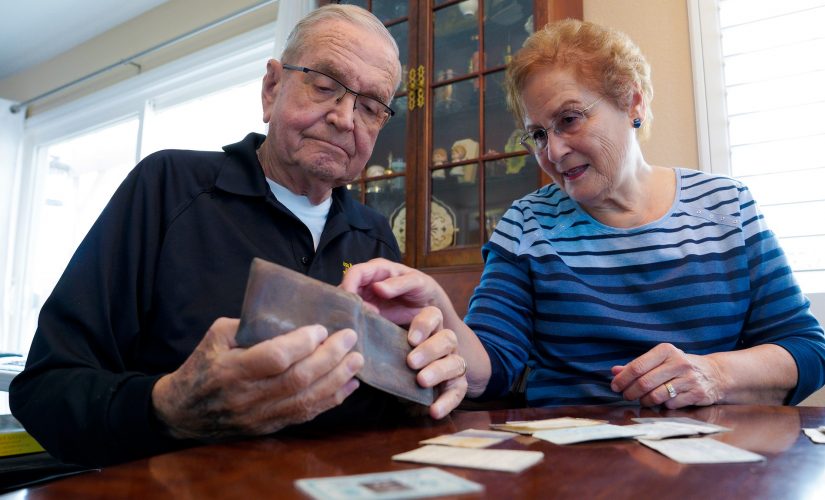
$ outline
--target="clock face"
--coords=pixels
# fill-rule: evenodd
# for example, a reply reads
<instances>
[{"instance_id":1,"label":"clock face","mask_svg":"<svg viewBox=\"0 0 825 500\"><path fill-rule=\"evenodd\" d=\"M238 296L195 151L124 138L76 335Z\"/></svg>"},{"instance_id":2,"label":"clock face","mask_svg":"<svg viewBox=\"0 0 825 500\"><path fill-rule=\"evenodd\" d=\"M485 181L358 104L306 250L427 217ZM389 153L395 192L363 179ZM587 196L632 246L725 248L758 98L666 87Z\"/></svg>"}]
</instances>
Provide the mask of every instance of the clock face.
<instances>
[{"instance_id":1,"label":"clock face","mask_svg":"<svg viewBox=\"0 0 825 500\"><path fill-rule=\"evenodd\" d=\"M430 250L435 251L447 248L454 244L455 235L458 230L455 225L455 216L452 210L446 205L439 200L433 199L431 203L430 218ZM391 216L392 231L397 240L402 252L405 247L406 241L406 208L404 203L395 210Z\"/></svg>"}]
</instances>

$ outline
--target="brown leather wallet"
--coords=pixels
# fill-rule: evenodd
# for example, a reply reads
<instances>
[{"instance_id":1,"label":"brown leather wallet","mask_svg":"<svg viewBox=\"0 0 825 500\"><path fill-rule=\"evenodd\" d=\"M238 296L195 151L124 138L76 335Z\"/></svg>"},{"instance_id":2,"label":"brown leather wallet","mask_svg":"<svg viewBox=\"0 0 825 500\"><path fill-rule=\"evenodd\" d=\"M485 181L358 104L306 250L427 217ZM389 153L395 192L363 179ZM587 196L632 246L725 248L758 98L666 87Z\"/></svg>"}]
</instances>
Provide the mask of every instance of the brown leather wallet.
<instances>
[{"instance_id":1,"label":"brown leather wallet","mask_svg":"<svg viewBox=\"0 0 825 500\"><path fill-rule=\"evenodd\" d=\"M366 364L356 376L362 381L380 390L428 406L434 401L433 389L421 387L415 380L416 373L406 365L406 357L411 350L406 331L384 318L364 308L363 301L359 296L256 257L251 265L241 316L240 326L236 339L240 346L247 347L306 325L320 324L326 327L330 334L343 328L352 328L359 336L353 350L362 353Z\"/></svg>"}]
</instances>

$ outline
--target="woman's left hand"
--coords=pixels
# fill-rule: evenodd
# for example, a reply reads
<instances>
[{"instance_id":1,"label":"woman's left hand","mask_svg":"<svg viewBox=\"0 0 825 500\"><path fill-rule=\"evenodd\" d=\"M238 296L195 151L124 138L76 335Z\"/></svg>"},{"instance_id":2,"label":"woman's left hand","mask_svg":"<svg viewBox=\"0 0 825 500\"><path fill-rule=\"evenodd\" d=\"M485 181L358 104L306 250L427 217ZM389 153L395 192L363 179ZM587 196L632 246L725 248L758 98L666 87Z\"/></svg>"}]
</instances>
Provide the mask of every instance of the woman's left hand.
<instances>
[{"instance_id":1,"label":"woman's left hand","mask_svg":"<svg viewBox=\"0 0 825 500\"><path fill-rule=\"evenodd\" d=\"M424 308L412 320L408 334L408 342L414 347L407 357L407 365L414 370L418 370L417 383L423 387L435 387L437 398L429 409L430 417L437 419L445 417L464 399L468 386L466 375L467 365L465 360L458 352L458 342L456 334L452 330L443 328L443 313L436 307L429 306Z\"/></svg>"},{"instance_id":2,"label":"woman's left hand","mask_svg":"<svg viewBox=\"0 0 825 500\"><path fill-rule=\"evenodd\" d=\"M430 415L436 418L442 418L458 405L468 392L473 383L471 395L476 396L483 394L491 375L491 367L488 354L474 333L459 317L445 291L432 277L420 271L385 259L377 258L364 263L357 264L348 269L340 285L343 290L358 294L364 301L364 305L398 325L409 325L408 341L414 349L407 358L408 366L419 371L418 382L425 387L437 387L440 396L430 408Z\"/></svg>"},{"instance_id":3,"label":"woman's left hand","mask_svg":"<svg viewBox=\"0 0 825 500\"><path fill-rule=\"evenodd\" d=\"M722 400L720 371L713 359L707 356L688 354L670 344L660 344L623 366L614 366L611 370L614 376L611 386L612 390L622 393L625 400L638 400L642 406L650 406L663 405L668 408L673 409L693 405L704 406L713 404Z\"/></svg>"}]
</instances>

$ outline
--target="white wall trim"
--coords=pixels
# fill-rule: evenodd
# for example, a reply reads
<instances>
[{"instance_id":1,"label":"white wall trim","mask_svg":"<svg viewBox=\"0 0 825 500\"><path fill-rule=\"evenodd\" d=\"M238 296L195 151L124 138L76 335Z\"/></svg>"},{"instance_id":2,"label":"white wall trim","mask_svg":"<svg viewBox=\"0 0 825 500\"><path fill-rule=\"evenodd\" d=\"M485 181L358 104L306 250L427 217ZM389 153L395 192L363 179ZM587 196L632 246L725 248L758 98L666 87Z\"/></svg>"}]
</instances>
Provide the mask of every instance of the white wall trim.
<instances>
[{"instance_id":1,"label":"white wall trim","mask_svg":"<svg viewBox=\"0 0 825 500\"><path fill-rule=\"evenodd\" d=\"M730 176L730 165L724 80L722 70L722 56L717 0L687 0L693 81L699 163L700 170Z\"/></svg>"}]
</instances>

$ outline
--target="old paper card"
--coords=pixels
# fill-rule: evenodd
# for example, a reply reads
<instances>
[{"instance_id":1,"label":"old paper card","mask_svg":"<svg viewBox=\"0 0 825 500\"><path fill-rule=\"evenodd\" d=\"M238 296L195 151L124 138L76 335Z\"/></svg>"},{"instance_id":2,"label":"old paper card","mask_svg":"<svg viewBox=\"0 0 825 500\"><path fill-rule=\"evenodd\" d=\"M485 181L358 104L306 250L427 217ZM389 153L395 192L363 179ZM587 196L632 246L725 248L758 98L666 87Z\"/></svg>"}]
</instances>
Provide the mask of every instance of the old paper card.
<instances>
[{"instance_id":1,"label":"old paper card","mask_svg":"<svg viewBox=\"0 0 825 500\"><path fill-rule=\"evenodd\" d=\"M609 424L596 425L572 428L559 429L538 431L533 433L532 436L558 445L563 445L591 441L633 437L641 435L644 431L632 429L635 426L621 426Z\"/></svg>"},{"instance_id":2,"label":"old paper card","mask_svg":"<svg viewBox=\"0 0 825 500\"><path fill-rule=\"evenodd\" d=\"M433 467L417 469L334 477L300 479L295 481L296 487L307 495L319 500L333 500L406 499L484 492L483 485Z\"/></svg>"},{"instance_id":3,"label":"old paper card","mask_svg":"<svg viewBox=\"0 0 825 500\"><path fill-rule=\"evenodd\" d=\"M420 444L433 444L469 448L485 448L519 435L514 433L487 430L467 429L456 433L443 435L421 441Z\"/></svg>"},{"instance_id":4,"label":"old paper card","mask_svg":"<svg viewBox=\"0 0 825 500\"><path fill-rule=\"evenodd\" d=\"M491 424L490 427L497 430L513 432L523 434L532 434L537 431L542 430L579 427L605 424L607 421L583 418L565 417L527 421L509 421L503 424Z\"/></svg>"},{"instance_id":5,"label":"old paper card","mask_svg":"<svg viewBox=\"0 0 825 500\"><path fill-rule=\"evenodd\" d=\"M724 432L732 430L726 427L687 417L638 417L631 419L635 422L640 423L660 423L664 422L689 425L694 426L700 434L710 434L718 432Z\"/></svg>"},{"instance_id":6,"label":"old paper card","mask_svg":"<svg viewBox=\"0 0 825 500\"><path fill-rule=\"evenodd\" d=\"M744 462L754 462L764 460L765 457L743 449L727 444L712 438L686 438L682 439L654 440L639 439L639 442L680 463L691 464L733 463Z\"/></svg>"},{"instance_id":7,"label":"old paper card","mask_svg":"<svg viewBox=\"0 0 825 500\"><path fill-rule=\"evenodd\" d=\"M240 327L236 338L240 346L247 347L306 325L320 324L326 327L330 333L349 327L358 332L358 340L353 350L362 353L366 363L357 376L361 381L386 392L428 406L434 401L433 389L420 387L415 379L416 373L406 365L406 357L411 350L405 331L391 322L365 309L361 297L273 263L255 258L252 263L242 310Z\"/></svg>"},{"instance_id":8,"label":"old paper card","mask_svg":"<svg viewBox=\"0 0 825 500\"><path fill-rule=\"evenodd\" d=\"M433 445L427 445L420 448L392 456L392 460L450 466L510 472L519 472L541 461L544 456L542 452L532 451L489 449L472 449Z\"/></svg>"},{"instance_id":9,"label":"old paper card","mask_svg":"<svg viewBox=\"0 0 825 500\"><path fill-rule=\"evenodd\" d=\"M641 431L644 433L635 439L663 439L675 437L682 437L717 432L707 427L667 421L652 422L629 425L627 427Z\"/></svg>"}]
</instances>

